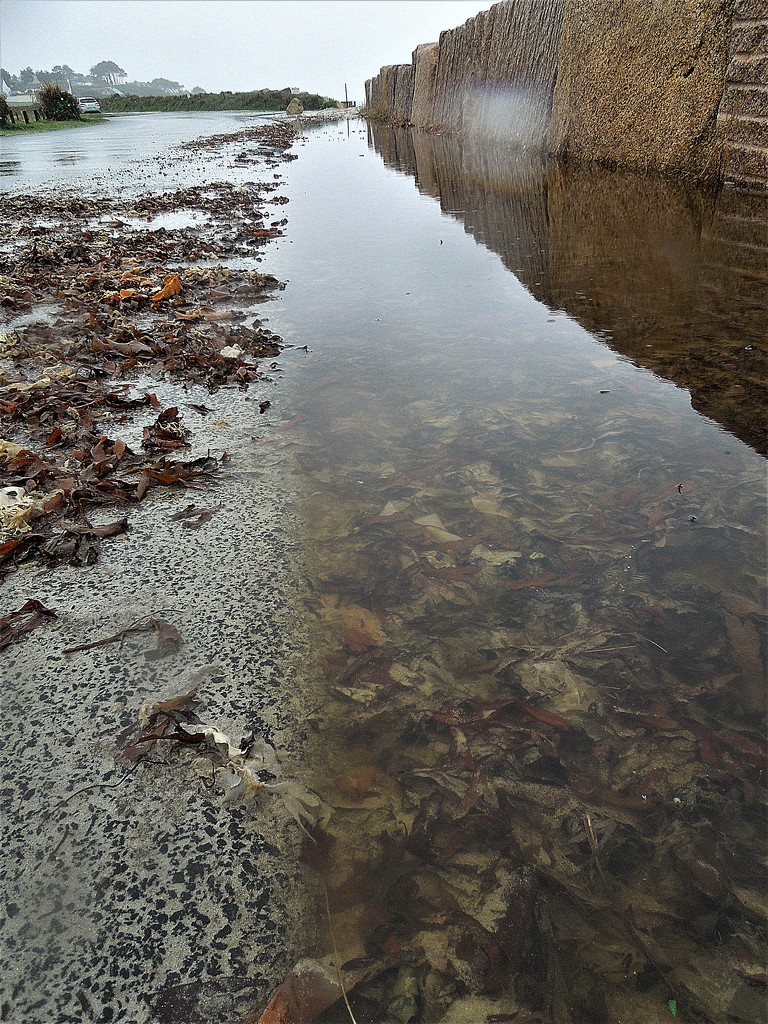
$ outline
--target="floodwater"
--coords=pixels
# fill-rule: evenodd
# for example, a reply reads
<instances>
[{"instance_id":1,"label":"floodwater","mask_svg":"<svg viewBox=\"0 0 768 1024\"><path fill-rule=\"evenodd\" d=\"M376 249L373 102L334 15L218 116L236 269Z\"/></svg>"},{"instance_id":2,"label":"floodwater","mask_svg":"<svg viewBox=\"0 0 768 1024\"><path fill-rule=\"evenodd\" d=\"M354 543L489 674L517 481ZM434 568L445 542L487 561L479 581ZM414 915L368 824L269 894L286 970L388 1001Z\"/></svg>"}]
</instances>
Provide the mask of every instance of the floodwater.
<instances>
[{"instance_id":1,"label":"floodwater","mask_svg":"<svg viewBox=\"0 0 768 1024\"><path fill-rule=\"evenodd\" d=\"M0 157L0 191L8 192L44 190L50 188L135 191L190 183L190 175L197 182L204 180L206 172L215 170L168 157L174 146L206 134L229 131L274 118L274 114L261 114L219 111L207 113L161 113L112 116L102 122L87 127L22 136L3 136Z\"/></svg>"},{"instance_id":2,"label":"floodwater","mask_svg":"<svg viewBox=\"0 0 768 1024\"><path fill-rule=\"evenodd\" d=\"M289 230L270 267L289 283L271 322L279 334L311 350L284 382L285 441L302 469L319 684L311 714L318 788L335 812L327 831L305 854L326 888L336 939L343 958L420 949L418 993L398 1018L406 978L373 997L359 993L359 1019L439 1020L507 1020L598 1021L759 1020L764 1012L765 835L761 799L765 696L765 524L764 403L768 265L768 203L625 174L566 171L499 152L477 153L453 139L351 126L316 131L288 172ZM322 893L318 945L329 950Z\"/></svg>"},{"instance_id":3,"label":"floodwater","mask_svg":"<svg viewBox=\"0 0 768 1024\"><path fill-rule=\"evenodd\" d=\"M287 234L266 251L262 268L289 283L267 311L270 327L292 345L273 405L282 423L275 443L304 498L301 564L306 574L306 622L316 656L306 700L307 780L334 812L302 846L308 880L317 890L317 917L307 955L374 959L366 976L347 974L350 1001L357 1021L567 1022L759 1021L766 1015L765 676L765 325L768 320L768 202L630 175L556 168L498 151L478 153L450 139L376 130L354 122L310 130L284 174ZM81 158L55 162L58 174L103 174L110 160L96 152L110 131L114 152L136 153L135 119L118 119L66 141ZM42 185L52 167L35 154L29 187ZM320 1019L341 1022L349 1015L339 1002ZM169 186L184 177L169 158Z\"/></svg>"}]
</instances>

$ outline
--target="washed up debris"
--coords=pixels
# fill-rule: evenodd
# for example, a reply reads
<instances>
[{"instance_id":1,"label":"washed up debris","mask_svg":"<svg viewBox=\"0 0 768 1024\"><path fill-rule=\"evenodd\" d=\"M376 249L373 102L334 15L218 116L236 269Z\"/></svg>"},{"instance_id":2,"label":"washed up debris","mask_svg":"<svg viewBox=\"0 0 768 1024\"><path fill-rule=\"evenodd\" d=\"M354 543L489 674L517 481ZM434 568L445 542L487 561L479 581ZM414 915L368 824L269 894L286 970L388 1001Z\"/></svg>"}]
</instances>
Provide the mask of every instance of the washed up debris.
<instances>
[{"instance_id":1,"label":"washed up debris","mask_svg":"<svg viewBox=\"0 0 768 1024\"><path fill-rule=\"evenodd\" d=\"M91 564L99 555L101 538L85 516L89 508L140 502L154 486L202 486L228 457L176 461L147 459L148 452L170 453L192 444L193 436L174 407L165 410L153 394L136 395L129 382L138 370L216 389L226 387L247 388L273 370L259 366L281 352L281 339L253 317L253 309L284 286L272 276L252 269L235 271L214 261L241 255L253 258L254 244L264 245L280 234L286 218L276 220L268 204L278 201L276 180L238 185L224 181L126 199L100 196L89 199L54 193L39 197L32 208L25 197L4 196L5 219L0 230L0 280L3 286L0 304L9 317L42 307L47 313L2 333L4 369L0 374L0 483L0 574L36 558L50 566ZM286 125L274 123L235 133L239 141L270 149L256 161L272 166L287 158L295 134ZM117 423L150 407L157 419L143 430L142 456L113 433ZM152 218L187 210L196 214L195 227L152 227ZM214 148L231 143L232 135L204 143ZM208 408L198 401L190 406L204 416ZM55 231L39 224L41 220L58 224ZM84 528L78 536L70 527L73 523Z\"/></svg>"},{"instance_id":2,"label":"washed up debris","mask_svg":"<svg viewBox=\"0 0 768 1024\"><path fill-rule=\"evenodd\" d=\"M184 426L177 407L170 407L161 412L153 424L144 428L143 433L142 447L147 449L158 448L166 450L171 450L183 447L189 447L189 432Z\"/></svg>"},{"instance_id":3,"label":"washed up debris","mask_svg":"<svg viewBox=\"0 0 768 1024\"><path fill-rule=\"evenodd\" d=\"M43 624L56 614L56 610L46 608L42 603L35 599L29 599L19 609L0 619L0 650L5 648L23 635Z\"/></svg>"},{"instance_id":4,"label":"washed up debris","mask_svg":"<svg viewBox=\"0 0 768 1024\"><path fill-rule=\"evenodd\" d=\"M19 486L0 488L0 535L18 536L31 530L31 521L35 518L43 515L45 501L42 495L36 492L28 492Z\"/></svg>"},{"instance_id":5,"label":"washed up debris","mask_svg":"<svg viewBox=\"0 0 768 1024\"><path fill-rule=\"evenodd\" d=\"M73 375L75 371L71 368L66 368L55 373L52 372L34 380L27 380L15 381L8 383L0 384L0 395L15 392L21 394L51 387L56 382Z\"/></svg>"},{"instance_id":6,"label":"washed up debris","mask_svg":"<svg viewBox=\"0 0 768 1024\"><path fill-rule=\"evenodd\" d=\"M220 506L212 507L198 507L193 505L189 505L175 514L169 517L170 521L180 521L183 528L190 529L198 529L203 525L211 520L216 513L220 510Z\"/></svg>"},{"instance_id":7,"label":"washed up debris","mask_svg":"<svg viewBox=\"0 0 768 1024\"><path fill-rule=\"evenodd\" d=\"M22 446L13 443L6 440L0 439L0 464L4 463L11 459L16 457L22 450Z\"/></svg>"},{"instance_id":8,"label":"washed up debris","mask_svg":"<svg viewBox=\"0 0 768 1024\"><path fill-rule=\"evenodd\" d=\"M163 486L200 487L208 484L222 463L210 455L187 460L153 459L132 451L123 441L102 436L94 442L64 453L49 449L44 455L24 448L0 467L0 476L12 485L4 489L5 499L0 508L0 569L7 569L36 557L53 566L65 563L76 565L92 564L98 557L102 539L124 533L129 525L125 516L114 523L93 526L83 511L89 504L100 508L141 501L152 487ZM183 433L179 433L177 415L171 409L167 417L148 438L162 448L185 443ZM7 495L22 495L13 499Z\"/></svg>"},{"instance_id":9,"label":"washed up debris","mask_svg":"<svg viewBox=\"0 0 768 1024\"><path fill-rule=\"evenodd\" d=\"M64 649L63 653L67 655L90 650L122 642L129 635L150 631L154 631L157 636L157 646L145 653L146 660L153 661L177 652L183 644L183 639L178 629L169 622L156 616L149 616L144 619L130 625L112 635Z\"/></svg>"},{"instance_id":10,"label":"washed up debris","mask_svg":"<svg viewBox=\"0 0 768 1024\"><path fill-rule=\"evenodd\" d=\"M174 273L169 275L165 275L163 281L163 288L159 291L151 296L152 303L159 302L181 293L182 289L179 274Z\"/></svg>"},{"instance_id":11,"label":"washed up debris","mask_svg":"<svg viewBox=\"0 0 768 1024\"><path fill-rule=\"evenodd\" d=\"M123 518L117 521L93 527L86 519L79 523L71 523L63 520L59 524L60 528L47 539L37 536L41 541L37 550L52 565L65 562L71 565L93 565L101 552L101 539L120 535L128 530L128 518Z\"/></svg>"},{"instance_id":12,"label":"washed up debris","mask_svg":"<svg viewBox=\"0 0 768 1024\"><path fill-rule=\"evenodd\" d=\"M265 794L278 796L291 816L310 839L312 829L325 827L330 820L331 808L315 793L296 780L283 777L276 751L263 736L245 735L241 741L235 741L219 727L205 722L197 714L196 692L191 692L169 700L143 706L138 715L139 729L123 752L124 758L135 763L144 760L159 741L173 741L177 749L191 750L200 761L199 770L204 780L213 777L213 784L220 794L220 806L229 807L251 803ZM114 642L131 629L97 643ZM263 773L270 777L266 782L262 777ZM81 650L94 644L72 649Z\"/></svg>"},{"instance_id":13,"label":"washed up debris","mask_svg":"<svg viewBox=\"0 0 768 1024\"><path fill-rule=\"evenodd\" d=\"M296 128L287 121L276 121L270 124L241 128L236 131L207 136L202 140L193 140L179 144L178 149L187 150L214 149L223 145L249 143L253 144L251 149L242 151L238 156L239 161L261 162L255 159L269 157L274 160L280 157L295 159L296 155L285 152L297 138Z\"/></svg>"},{"instance_id":14,"label":"washed up debris","mask_svg":"<svg viewBox=\"0 0 768 1024\"><path fill-rule=\"evenodd\" d=\"M377 980L383 974L397 969L403 962L404 957L393 955L388 957L372 960L359 960L339 966L332 957L325 959L303 959L297 963L277 990L262 1013L244 1018L238 1024L310 1024L328 1009L344 1000L348 1010L340 1009L340 1019L355 1019L350 1010L346 995L358 987ZM413 1017L404 1019L401 1015L391 1019L401 1021L405 1024Z\"/></svg>"}]
</instances>

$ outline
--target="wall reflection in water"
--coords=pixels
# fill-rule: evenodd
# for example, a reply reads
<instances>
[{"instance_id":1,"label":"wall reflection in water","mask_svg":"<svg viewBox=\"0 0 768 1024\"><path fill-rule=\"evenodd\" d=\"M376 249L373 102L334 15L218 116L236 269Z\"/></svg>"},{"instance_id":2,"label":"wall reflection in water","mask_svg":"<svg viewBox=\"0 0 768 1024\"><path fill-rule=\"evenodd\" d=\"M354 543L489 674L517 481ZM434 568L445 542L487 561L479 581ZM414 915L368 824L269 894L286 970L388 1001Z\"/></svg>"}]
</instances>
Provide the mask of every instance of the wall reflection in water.
<instances>
[{"instance_id":1,"label":"wall reflection in water","mask_svg":"<svg viewBox=\"0 0 768 1024\"><path fill-rule=\"evenodd\" d=\"M486 150L469 140L405 130L370 126L369 142L387 166L413 176L420 191L439 200L442 211L461 220L473 238L494 252L536 298L553 309L562 310L629 359L690 390L693 406L764 454L768 453L766 335L768 316L768 197L729 190L713 193L686 182L597 167L569 166L497 147Z\"/></svg>"}]
</instances>

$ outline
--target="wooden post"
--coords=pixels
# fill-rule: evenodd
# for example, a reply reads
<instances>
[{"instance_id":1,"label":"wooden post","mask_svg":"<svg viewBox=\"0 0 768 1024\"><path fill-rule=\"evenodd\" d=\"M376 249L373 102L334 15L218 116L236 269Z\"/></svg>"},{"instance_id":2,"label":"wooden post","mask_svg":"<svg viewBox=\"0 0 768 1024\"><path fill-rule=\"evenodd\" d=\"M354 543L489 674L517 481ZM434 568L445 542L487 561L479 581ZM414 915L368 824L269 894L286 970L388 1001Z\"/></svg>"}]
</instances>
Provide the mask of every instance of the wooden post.
<instances>
[{"instance_id":1,"label":"wooden post","mask_svg":"<svg viewBox=\"0 0 768 1024\"><path fill-rule=\"evenodd\" d=\"M344 87L345 91L345 108L349 107L347 88L347 84L345 83Z\"/></svg>"},{"instance_id":2,"label":"wooden post","mask_svg":"<svg viewBox=\"0 0 768 1024\"><path fill-rule=\"evenodd\" d=\"M30 123L29 120L28 114L26 110L27 109L22 109L22 113L25 123L28 124Z\"/></svg>"}]
</instances>

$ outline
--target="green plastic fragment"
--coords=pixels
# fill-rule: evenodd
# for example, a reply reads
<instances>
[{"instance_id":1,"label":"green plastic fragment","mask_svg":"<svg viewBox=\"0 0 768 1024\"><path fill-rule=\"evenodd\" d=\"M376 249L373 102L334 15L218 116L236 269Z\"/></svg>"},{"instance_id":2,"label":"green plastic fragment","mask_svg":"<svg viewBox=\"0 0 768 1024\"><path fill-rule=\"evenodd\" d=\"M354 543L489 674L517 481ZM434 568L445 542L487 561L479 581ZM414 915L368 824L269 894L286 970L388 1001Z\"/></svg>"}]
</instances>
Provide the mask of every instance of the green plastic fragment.
<instances>
[{"instance_id":1,"label":"green plastic fragment","mask_svg":"<svg viewBox=\"0 0 768 1024\"><path fill-rule=\"evenodd\" d=\"M677 1005L676 1000L672 999L668 999L668 1006L670 1011L673 1016L677 1016Z\"/></svg>"}]
</instances>

